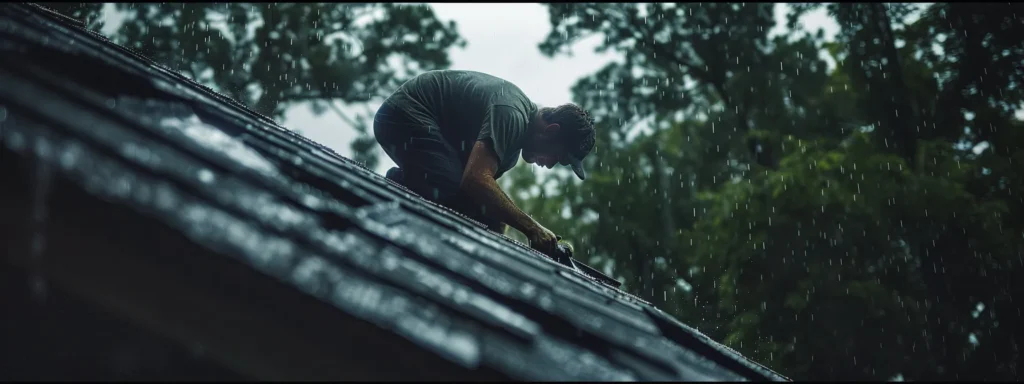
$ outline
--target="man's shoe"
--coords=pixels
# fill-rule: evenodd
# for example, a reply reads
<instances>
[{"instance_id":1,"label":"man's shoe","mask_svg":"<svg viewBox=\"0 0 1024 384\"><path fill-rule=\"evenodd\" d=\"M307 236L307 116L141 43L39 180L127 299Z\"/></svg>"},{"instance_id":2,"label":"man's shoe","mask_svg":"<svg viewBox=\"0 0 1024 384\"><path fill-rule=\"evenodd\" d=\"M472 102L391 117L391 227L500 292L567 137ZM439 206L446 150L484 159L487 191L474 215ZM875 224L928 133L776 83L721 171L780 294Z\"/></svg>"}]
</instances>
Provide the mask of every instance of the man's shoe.
<instances>
[{"instance_id":1,"label":"man's shoe","mask_svg":"<svg viewBox=\"0 0 1024 384\"><path fill-rule=\"evenodd\" d=\"M391 180L401 185L404 185L404 174L402 170L397 167L393 167L386 172L386 178Z\"/></svg>"}]
</instances>

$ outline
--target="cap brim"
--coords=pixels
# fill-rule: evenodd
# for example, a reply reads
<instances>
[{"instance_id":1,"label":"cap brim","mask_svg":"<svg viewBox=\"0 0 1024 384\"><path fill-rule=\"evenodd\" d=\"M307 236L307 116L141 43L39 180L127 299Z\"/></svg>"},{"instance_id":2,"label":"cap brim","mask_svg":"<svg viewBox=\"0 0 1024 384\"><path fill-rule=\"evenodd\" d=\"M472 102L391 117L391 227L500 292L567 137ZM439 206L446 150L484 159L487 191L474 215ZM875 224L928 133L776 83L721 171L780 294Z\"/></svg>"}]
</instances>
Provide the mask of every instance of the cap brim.
<instances>
[{"instance_id":1,"label":"cap brim","mask_svg":"<svg viewBox=\"0 0 1024 384\"><path fill-rule=\"evenodd\" d=\"M573 161L570 165L570 166L574 172L578 177L581 180L585 180L586 176L586 173L582 165L581 161Z\"/></svg>"}]
</instances>

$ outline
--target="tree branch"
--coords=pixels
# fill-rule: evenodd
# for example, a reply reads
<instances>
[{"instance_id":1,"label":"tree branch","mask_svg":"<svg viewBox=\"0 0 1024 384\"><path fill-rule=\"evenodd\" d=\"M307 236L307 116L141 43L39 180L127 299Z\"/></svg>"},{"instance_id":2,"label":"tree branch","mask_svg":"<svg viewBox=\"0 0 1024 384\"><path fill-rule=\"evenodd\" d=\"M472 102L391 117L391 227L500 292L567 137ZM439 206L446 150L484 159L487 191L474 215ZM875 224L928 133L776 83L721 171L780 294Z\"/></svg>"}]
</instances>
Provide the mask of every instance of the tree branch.
<instances>
[{"instance_id":1,"label":"tree branch","mask_svg":"<svg viewBox=\"0 0 1024 384\"><path fill-rule=\"evenodd\" d=\"M354 128L358 126L358 124L346 114L335 104L333 99L325 100L325 101L330 108L341 118L347 123Z\"/></svg>"}]
</instances>

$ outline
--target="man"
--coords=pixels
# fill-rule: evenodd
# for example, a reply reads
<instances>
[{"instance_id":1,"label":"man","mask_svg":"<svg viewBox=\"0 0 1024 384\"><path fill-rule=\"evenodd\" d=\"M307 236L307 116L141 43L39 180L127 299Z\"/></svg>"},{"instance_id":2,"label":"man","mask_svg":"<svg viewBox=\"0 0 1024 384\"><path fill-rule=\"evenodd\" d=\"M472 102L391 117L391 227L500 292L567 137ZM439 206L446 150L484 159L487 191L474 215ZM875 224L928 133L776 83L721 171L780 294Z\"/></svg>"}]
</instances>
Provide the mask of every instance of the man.
<instances>
[{"instance_id":1,"label":"man","mask_svg":"<svg viewBox=\"0 0 1024 384\"><path fill-rule=\"evenodd\" d=\"M572 103L554 108L539 108L516 86L502 79L479 72L455 70L429 71L406 82L386 100L374 116L374 133L377 141L398 167L388 171L387 176L427 199L448 207L487 225L492 230L503 234L506 223L526 235L532 248L550 255L557 243L556 235L516 207L512 200L501 190L496 180L517 163L520 153L526 162L550 168L557 164L570 166L581 180L587 177L581 162L596 146L593 121L587 112Z\"/></svg>"}]
</instances>

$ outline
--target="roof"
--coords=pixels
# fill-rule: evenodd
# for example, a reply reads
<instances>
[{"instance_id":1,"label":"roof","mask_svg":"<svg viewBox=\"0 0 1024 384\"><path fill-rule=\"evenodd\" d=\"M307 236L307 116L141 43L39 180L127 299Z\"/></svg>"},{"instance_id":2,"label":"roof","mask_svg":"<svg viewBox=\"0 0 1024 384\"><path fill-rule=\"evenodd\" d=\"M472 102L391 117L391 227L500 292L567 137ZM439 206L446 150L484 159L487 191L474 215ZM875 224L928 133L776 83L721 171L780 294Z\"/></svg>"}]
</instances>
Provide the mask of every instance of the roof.
<instances>
[{"instance_id":1,"label":"roof","mask_svg":"<svg viewBox=\"0 0 1024 384\"><path fill-rule=\"evenodd\" d=\"M618 287L618 283L577 261L559 263L454 212L431 203L325 147L292 132L248 108L42 7L14 3L0 5L0 130L0 168L3 172L0 235L15 244L0 260L29 279L43 279L80 300L163 338L169 344L198 348L216 364L243 377L262 379L356 379L413 378L554 380L788 380L711 339Z\"/></svg>"}]
</instances>

